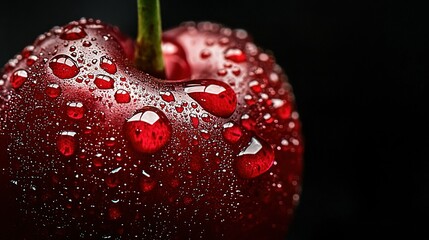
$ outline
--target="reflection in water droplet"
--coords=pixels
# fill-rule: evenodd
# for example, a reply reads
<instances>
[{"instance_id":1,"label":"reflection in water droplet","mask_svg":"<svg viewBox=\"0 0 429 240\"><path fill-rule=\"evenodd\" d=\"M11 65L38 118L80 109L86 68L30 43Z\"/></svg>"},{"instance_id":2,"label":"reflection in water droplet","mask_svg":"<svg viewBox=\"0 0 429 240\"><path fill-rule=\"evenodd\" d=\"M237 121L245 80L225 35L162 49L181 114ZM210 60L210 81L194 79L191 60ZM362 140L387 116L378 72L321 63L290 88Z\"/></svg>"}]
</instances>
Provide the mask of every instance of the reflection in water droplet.
<instances>
[{"instance_id":1,"label":"reflection in water droplet","mask_svg":"<svg viewBox=\"0 0 429 240\"><path fill-rule=\"evenodd\" d=\"M223 130L223 136L226 141L233 144L239 141L243 133L242 132L241 128L235 124L231 122L228 122L223 125L224 132Z\"/></svg>"},{"instance_id":2,"label":"reflection in water droplet","mask_svg":"<svg viewBox=\"0 0 429 240\"><path fill-rule=\"evenodd\" d=\"M95 85L100 89L110 89L114 88L114 79L110 77L105 75L100 74L98 75L97 75L94 81Z\"/></svg>"},{"instance_id":3,"label":"reflection in water droplet","mask_svg":"<svg viewBox=\"0 0 429 240\"><path fill-rule=\"evenodd\" d=\"M75 138L76 132L72 131L64 131L60 133L57 139L57 148L61 154L67 157L70 156L74 154L76 149L76 140Z\"/></svg>"},{"instance_id":4,"label":"reflection in water droplet","mask_svg":"<svg viewBox=\"0 0 429 240\"><path fill-rule=\"evenodd\" d=\"M89 41L85 40L84 42L83 40L82 46L87 47L89 47L93 44Z\"/></svg>"},{"instance_id":5,"label":"reflection in water droplet","mask_svg":"<svg viewBox=\"0 0 429 240\"><path fill-rule=\"evenodd\" d=\"M253 137L250 142L248 146L241 151L237 156L236 162L235 164L238 175L243 178L254 178L259 176L268 171L274 162L274 152L270 145L262 140L255 137Z\"/></svg>"},{"instance_id":6,"label":"reflection in water droplet","mask_svg":"<svg viewBox=\"0 0 429 240\"><path fill-rule=\"evenodd\" d=\"M31 66L38 60L38 57L34 55L30 55L32 56L29 56L26 62L26 65L30 67Z\"/></svg>"},{"instance_id":7,"label":"reflection in water droplet","mask_svg":"<svg viewBox=\"0 0 429 240\"><path fill-rule=\"evenodd\" d=\"M61 89L59 85L55 83L49 83L45 89L45 91L46 95L52 98L54 98L58 97L61 93Z\"/></svg>"},{"instance_id":8,"label":"reflection in water droplet","mask_svg":"<svg viewBox=\"0 0 429 240\"><path fill-rule=\"evenodd\" d=\"M67 116L73 119L77 119L75 120L81 119L84 117L86 110L84 106L81 102L77 102L71 101L72 102L67 102L66 106L66 110Z\"/></svg>"},{"instance_id":9,"label":"reflection in water droplet","mask_svg":"<svg viewBox=\"0 0 429 240\"><path fill-rule=\"evenodd\" d=\"M28 77L28 73L26 70L20 69L18 70L17 70L11 75L10 79L10 83L13 88L16 89L22 86L22 84L26 81Z\"/></svg>"},{"instance_id":10,"label":"reflection in water droplet","mask_svg":"<svg viewBox=\"0 0 429 240\"><path fill-rule=\"evenodd\" d=\"M244 114L241 118L241 125L247 130L255 130L256 122L256 121L247 114Z\"/></svg>"},{"instance_id":11,"label":"reflection in water droplet","mask_svg":"<svg viewBox=\"0 0 429 240\"><path fill-rule=\"evenodd\" d=\"M54 57L50 60L49 66L52 70L54 75L62 79L67 79L75 77L79 72L79 69L76 62L70 57L66 55L61 54Z\"/></svg>"},{"instance_id":12,"label":"reflection in water droplet","mask_svg":"<svg viewBox=\"0 0 429 240\"><path fill-rule=\"evenodd\" d=\"M237 103L237 99L234 90L228 85L222 82L214 80L195 80L189 82L185 84L185 92L192 98L196 101L208 112L216 116L226 118L232 115L236 108Z\"/></svg>"},{"instance_id":13,"label":"reflection in water droplet","mask_svg":"<svg viewBox=\"0 0 429 240\"><path fill-rule=\"evenodd\" d=\"M235 48L231 48L227 50L226 50L224 54L225 59L227 59L237 63L245 62L246 60L246 55L241 49Z\"/></svg>"},{"instance_id":14,"label":"reflection in water droplet","mask_svg":"<svg viewBox=\"0 0 429 240\"><path fill-rule=\"evenodd\" d=\"M131 99L129 92L125 90L121 89L120 89L118 90L117 90L114 96L116 101L116 102L121 103L129 103Z\"/></svg>"},{"instance_id":15,"label":"reflection in water droplet","mask_svg":"<svg viewBox=\"0 0 429 240\"><path fill-rule=\"evenodd\" d=\"M156 152L164 146L170 139L172 130L169 121L163 112L153 107L145 107L138 111L135 115L128 119L124 126L125 135L135 150L144 153L152 153Z\"/></svg>"}]
</instances>

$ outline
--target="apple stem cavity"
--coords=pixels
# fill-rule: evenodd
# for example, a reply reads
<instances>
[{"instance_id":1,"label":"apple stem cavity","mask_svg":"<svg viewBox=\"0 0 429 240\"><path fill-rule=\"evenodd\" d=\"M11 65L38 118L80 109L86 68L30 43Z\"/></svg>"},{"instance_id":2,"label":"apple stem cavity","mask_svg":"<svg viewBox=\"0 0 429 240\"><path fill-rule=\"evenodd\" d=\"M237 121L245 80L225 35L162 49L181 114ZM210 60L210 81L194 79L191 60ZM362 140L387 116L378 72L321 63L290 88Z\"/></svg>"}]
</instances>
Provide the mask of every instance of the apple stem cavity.
<instances>
[{"instance_id":1,"label":"apple stem cavity","mask_svg":"<svg viewBox=\"0 0 429 240\"><path fill-rule=\"evenodd\" d=\"M162 36L160 5L159 0L137 0L138 14L138 30L135 53L135 65L141 70L157 78L165 78L165 70L161 46Z\"/></svg>"}]
</instances>

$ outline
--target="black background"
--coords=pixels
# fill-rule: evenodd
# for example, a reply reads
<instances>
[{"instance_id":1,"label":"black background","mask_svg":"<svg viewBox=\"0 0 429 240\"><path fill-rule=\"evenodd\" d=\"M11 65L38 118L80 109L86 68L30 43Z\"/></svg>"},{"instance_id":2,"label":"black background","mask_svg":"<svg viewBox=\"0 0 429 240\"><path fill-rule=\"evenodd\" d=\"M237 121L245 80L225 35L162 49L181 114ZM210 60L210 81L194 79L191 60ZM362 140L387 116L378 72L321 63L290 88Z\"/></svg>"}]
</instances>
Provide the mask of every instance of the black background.
<instances>
[{"instance_id":1,"label":"black background","mask_svg":"<svg viewBox=\"0 0 429 240\"><path fill-rule=\"evenodd\" d=\"M233 1L229 0L203 1L187 0L167 1L162 2L163 28L167 29L187 20L209 20L219 22L234 28L243 28L253 35L256 43L264 48L272 50L278 62L286 71L294 88L306 140L305 167L302 199L287 239L357 239L377 237L384 239L395 236L400 236L411 239L421 234L428 237L426 227L429 215L429 170L428 106L423 102L428 99L429 65L428 56L429 48L427 8L407 1L336 1L296 0L274 1ZM135 1L86 1L82 0L64 1L51 1L12 1L2 8L0 15L1 32L0 43L0 62L4 63L43 32L55 25L63 25L84 16L98 18L117 26L133 37L136 33L136 16Z\"/></svg>"}]
</instances>

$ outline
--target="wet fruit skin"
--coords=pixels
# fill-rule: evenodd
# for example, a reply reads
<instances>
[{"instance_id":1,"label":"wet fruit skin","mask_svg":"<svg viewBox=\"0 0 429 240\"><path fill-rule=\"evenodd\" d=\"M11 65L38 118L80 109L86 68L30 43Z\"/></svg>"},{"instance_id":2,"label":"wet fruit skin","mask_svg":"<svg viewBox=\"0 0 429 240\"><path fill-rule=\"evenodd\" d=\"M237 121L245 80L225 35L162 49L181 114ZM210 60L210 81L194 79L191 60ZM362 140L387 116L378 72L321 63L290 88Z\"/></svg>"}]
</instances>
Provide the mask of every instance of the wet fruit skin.
<instances>
[{"instance_id":1,"label":"wet fruit skin","mask_svg":"<svg viewBox=\"0 0 429 240\"><path fill-rule=\"evenodd\" d=\"M295 207L299 200L303 150L299 118L295 108L292 90L284 74L272 56L255 46L245 30L233 30L214 23L186 23L163 34L163 51L168 80L158 80L136 69L133 64L134 43L115 28L95 20L82 19L62 27L57 27L42 35L31 45L4 66L0 82L1 123L0 136L0 188L2 195L0 202L1 234L9 238L28 239L283 239Z\"/></svg>"}]
</instances>

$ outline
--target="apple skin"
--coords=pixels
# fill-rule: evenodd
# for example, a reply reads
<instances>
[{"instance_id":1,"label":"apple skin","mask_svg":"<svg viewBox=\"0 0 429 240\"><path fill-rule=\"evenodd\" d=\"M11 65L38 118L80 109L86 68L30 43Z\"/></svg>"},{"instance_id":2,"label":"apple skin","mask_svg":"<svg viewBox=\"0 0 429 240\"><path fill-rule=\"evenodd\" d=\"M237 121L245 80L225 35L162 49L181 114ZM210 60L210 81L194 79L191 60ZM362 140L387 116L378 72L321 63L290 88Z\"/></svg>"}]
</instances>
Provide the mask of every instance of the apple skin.
<instances>
[{"instance_id":1,"label":"apple skin","mask_svg":"<svg viewBox=\"0 0 429 240\"><path fill-rule=\"evenodd\" d=\"M62 27L57 27L38 37L34 44L6 64L2 72L0 107L1 128L0 175L1 190L10 198L1 199L0 208L7 213L17 212L15 220L3 226L6 232L28 239L130 239L136 236L140 239L283 239L292 216L293 210L299 201L303 146L299 118L295 108L293 93L285 75L272 56L257 47L244 30L233 30L214 23L187 23L163 33L163 48L167 80L156 79L133 66L134 42L116 28L92 19L82 19Z\"/></svg>"}]
</instances>

